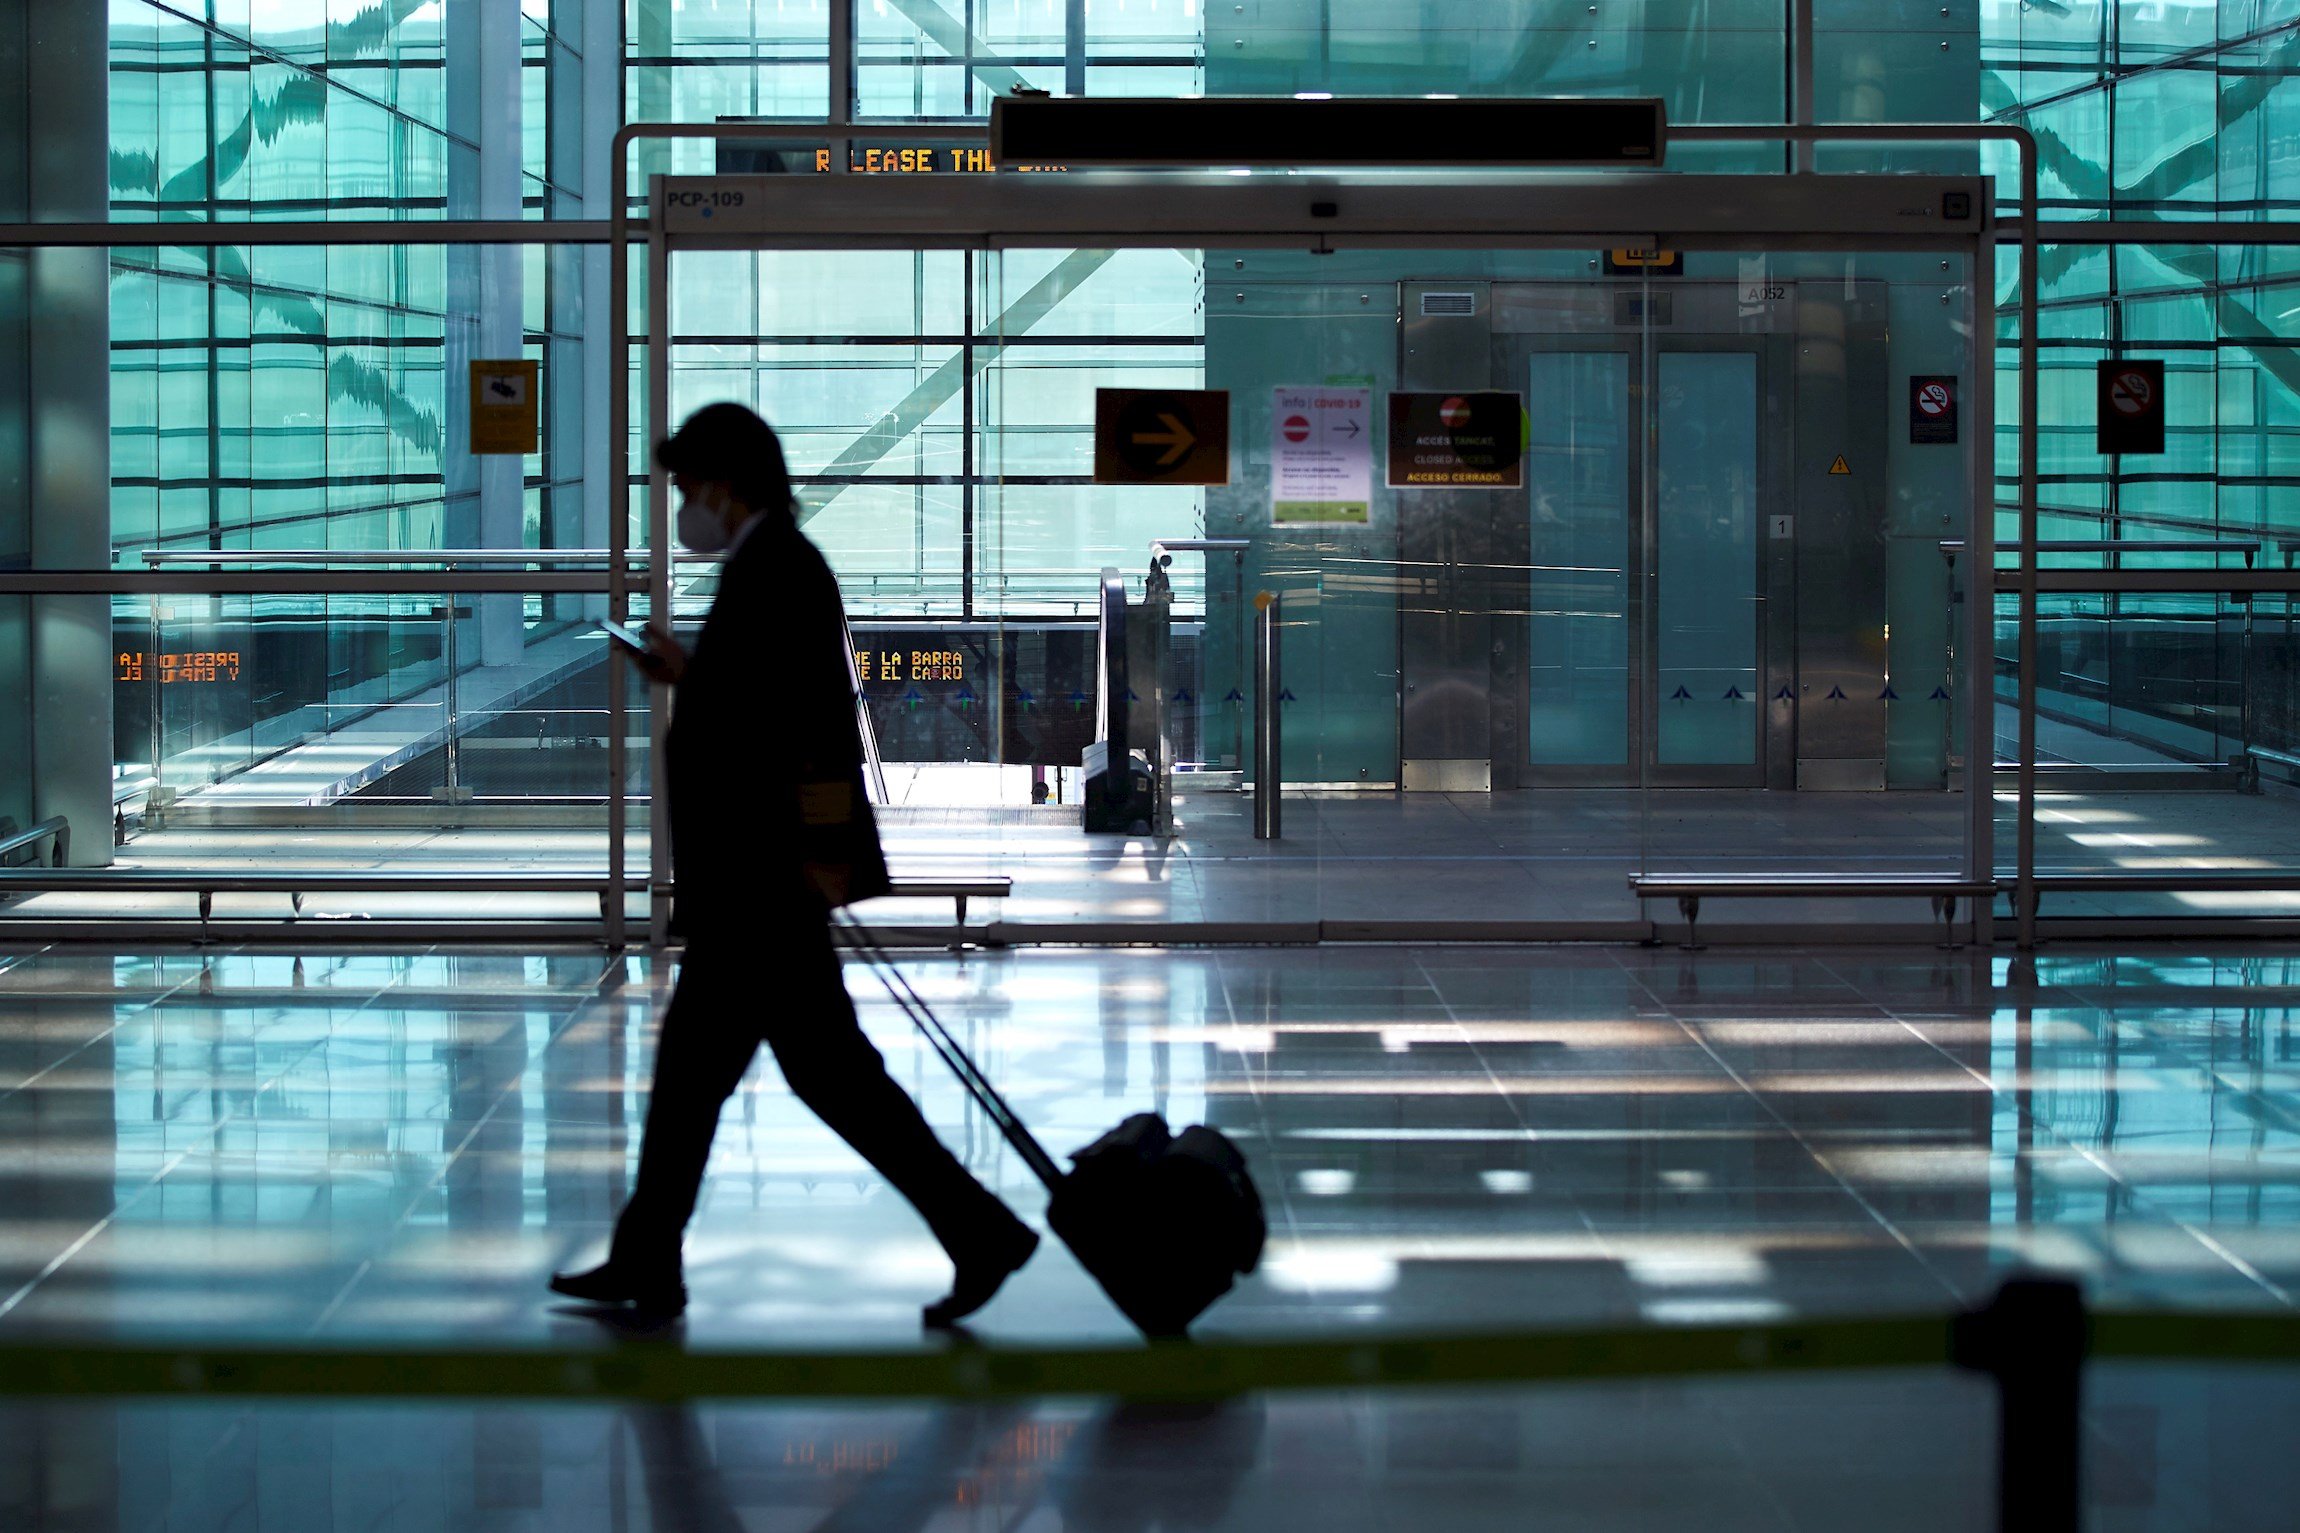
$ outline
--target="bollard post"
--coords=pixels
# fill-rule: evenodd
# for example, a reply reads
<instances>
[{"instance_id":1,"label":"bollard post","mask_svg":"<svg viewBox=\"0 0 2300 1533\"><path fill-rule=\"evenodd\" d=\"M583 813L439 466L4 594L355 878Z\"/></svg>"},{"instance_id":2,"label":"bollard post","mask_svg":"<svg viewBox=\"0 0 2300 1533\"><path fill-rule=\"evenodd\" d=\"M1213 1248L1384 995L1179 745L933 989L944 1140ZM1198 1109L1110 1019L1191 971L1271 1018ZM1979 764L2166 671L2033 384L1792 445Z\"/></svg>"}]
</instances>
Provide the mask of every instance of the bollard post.
<instances>
[{"instance_id":1,"label":"bollard post","mask_svg":"<svg viewBox=\"0 0 2300 1533\"><path fill-rule=\"evenodd\" d=\"M1254 602L1258 610L1255 633L1256 691L1254 818L1256 840L1279 840L1281 833L1280 783L1281 757L1279 694L1282 686L1278 624L1279 602L1276 592L1259 592Z\"/></svg>"},{"instance_id":2,"label":"bollard post","mask_svg":"<svg viewBox=\"0 0 2300 1533\"><path fill-rule=\"evenodd\" d=\"M1998 1385L1998 1527L2001 1533L2078 1533L2082 1520L2080 1396L2088 1327L2081 1291L2073 1281L2017 1276L2005 1282L1987 1306L1957 1319L1952 1354L1957 1365L1992 1376Z\"/></svg>"},{"instance_id":3,"label":"bollard post","mask_svg":"<svg viewBox=\"0 0 2300 1533\"><path fill-rule=\"evenodd\" d=\"M162 628L160 597L156 592L150 597L148 649L145 658L144 678L146 683L150 740L152 786L146 798L146 826L157 830L164 820L165 806L162 735L164 719L159 683Z\"/></svg>"},{"instance_id":4,"label":"bollard post","mask_svg":"<svg viewBox=\"0 0 2300 1533\"><path fill-rule=\"evenodd\" d=\"M445 595L445 626L443 647L445 716L444 763L446 796L454 800L460 787L459 754L457 727L459 682L458 603L453 592Z\"/></svg>"}]
</instances>

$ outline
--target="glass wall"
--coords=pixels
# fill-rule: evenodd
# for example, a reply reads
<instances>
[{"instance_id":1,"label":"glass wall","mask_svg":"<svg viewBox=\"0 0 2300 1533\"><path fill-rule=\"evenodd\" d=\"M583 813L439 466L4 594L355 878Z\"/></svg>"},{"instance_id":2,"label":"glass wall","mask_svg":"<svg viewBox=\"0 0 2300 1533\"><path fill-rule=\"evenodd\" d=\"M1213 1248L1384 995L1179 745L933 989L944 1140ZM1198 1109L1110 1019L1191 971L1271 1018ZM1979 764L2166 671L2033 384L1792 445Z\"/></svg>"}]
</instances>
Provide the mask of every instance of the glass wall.
<instances>
[{"instance_id":1,"label":"glass wall","mask_svg":"<svg viewBox=\"0 0 2300 1533\"><path fill-rule=\"evenodd\" d=\"M1982 6L1983 102L1993 118L2025 124L2038 135L2041 213L2049 221L2163 223L2162 238L2114 244L2047 244L2042 253L2039 534L2044 568L2113 578L2166 570L2289 570L2300 539L2300 370L2294 349L2296 259L2290 247L2218 243L2211 225L2292 219L2300 194L2295 176L2300 29L2287 9L2248 0L2182 5ZM2287 596L2079 589L2045 599L2039 615L2040 864L2045 870L2245 876L2300 869L2284 827L2300 742ZM2103 454L2095 439L2101 363L2132 357L2164 364L2164 452ZM1999 759L2017 754L2017 608L2009 595L1998 600ZM2289 895L2219 891L2130 897L2121 906L2184 914L2285 909ZM2009 432L1998 448L2000 541L2016 541L2016 466ZM2000 309L1999 374L2009 379L2018 326ZM1999 273L2000 301L2010 305L2010 262Z\"/></svg>"},{"instance_id":2,"label":"glass wall","mask_svg":"<svg viewBox=\"0 0 2300 1533\"><path fill-rule=\"evenodd\" d=\"M1037 253L989 267L975 252L694 252L672 266L670 412L674 421L707 403L731 399L760 410L781 432L800 491L804 525L840 573L853 617L1077 617L1092 611L1095 574L1109 564L1139 574L1153 537L1196 535L1204 521L1196 491L1151 489L1117 496L1091 489L1091 414L1078 411L1069 384L1190 385L1201 375L1202 279L1195 255L1094 250Z\"/></svg>"},{"instance_id":3,"label":"glass wall","mask_svg":"<svg viewBox=\"0 0 2300 1533\"><path fill-rule=\"evenodd\" d=\"M1183 757L1212 773L1243 771L1243 716L1218 711L1244 674L1250 600L1298 578L1323 614L1293 732L1317 790L1775 788L1777 750L1797 790L1818 725L1774 719L1774 634L1743 619L1789 589L1768 584L1795 322L1753 318L1775 289L1873 328L1878 743L1830 791L1940 793L1969 754L1950 721L1962 598L1993 599L1957 564L1958 455L1903 442L1904 386L1921 376L1970 374L1949 315L1964 279L1884 254L1823 260L1695 255L1682 270L1680 339L1646 353L1576 314L1623 279L1580 251L1554 260L1273 260L1252 251L718 253L682 257L668 293L671 416L733 398L784 431L810 534L845 582L860 651L1069 655L1088 641L1096 581L1106 567L1142 595L1153 538L1248 536L1250 556L1182 554L1167 581L1203 715ZM613 467L603 431L610 386L629 386L636 484L648 434L638 368L611 380L605 251L547 233L551 220L600 219L613 129L626 120L771 125L762 137L640 144L635 194L653 172L988 175L983 121L999 93L1657 94L1675 122L1778 122L1788 112L1787 34L1779 5L1532 11L1512 0L116 0L83 23L104 45L101 156L78 207L26 201L26 217L107 217L135 228L103 258L99 349L110 364L72 396L108 422L99 490L108 501L100 548L21 540L30 566L144 572L349 568L392 554L563 554L548 568L599 570ZM2292 217L2296 20L2254 0L2209 5L1888 7L1835 0L1818 8L1817 113L1826 121L2020 121L2038 132L2047 221L2158 221L2165 239L2044 249L2042 536L2060 570L2282 569L2300 543L2288 249L2237 245L2178 226ZM474 793L481 805L568 804L603 794L594 590L111 592L112 787L278 809ZM1495 321L1475 372L1537 402L1523 442L1542 479L1506 552L1535 572L1487 648L1507 698L1484 774L1417 734L1413 517L1283 531L1251 512L1274 389L1373 387L1410 371L1400 340L1424 288L1486 293ZM2147 773L2150 791L2262 789L2260 805L2300 778L2300 666L2291 663L2288 602L2211 591L2058 591L2047 606L2042 709L2057 792L2081 772ZM1235 411L1237 478L1217 490L1096 486L1090 471L1095 391L1117 385L1227 386ZM1064 797L1069 736L1021 744L974 690L873 700L888 761L1006 768L990 798ZM2166 364L2168 450L2106 458L2093 449L2094 363L2142 354ZM531 452L475 455L467 438L470 364L523 359L539 366L539 427ZM532 221L524 243L266 242L253 226ZM2013 256L2000 252L1996 302L1998 538L2013 535ZM1820 169L1966 169L1955 148L1827 150ZM1777 173L1786 150L1687 146L1671 169ZM231 245L166 243L164 225L250 225ZM461 750L467 714L493 740L526 739L534 759ZM28 330L45 310L37 252L14 278ZM16 381L54 400L71 347L28 345L58 365ZM2010 617L1998 625L1997 694L2010 708ZM388 751L384 721L431 717ZM1704 331L1689 321L1713 302L1737 311ZM708 575L681 574L682 600L699 606ZM1662 609L1689 616L1667 631L1640 625Z\"/></svg>"},{"instance_id":4,"label":"glass wall","mask_svg":"<svg viewBox=\"0 0 2300 1533\"><path fill-rule=\"evenodd\" d=\"M587 309L604 291L604 250L571 244L264 244L254 229L246 245L116 245L109 294L111 563L123 571L257 568L268 555L349 557L337 569L383 552L595 548L604 541L604 490L586 462L586 419L600 404L585 378ZM584 214L586 21L614 59L614 13L596 3L170 4L123 1L109 8L109 212L124 224L487 219L515 222ZM138 812L156 784L162 810L332 804L432 776L431 789L471 789L447 763L461 738L514 703L578 683L577 599L496 595L115 601L115 787ZM482 360L529 360L539 367L535 448L522 456L475 455L468 433L469 365ZM483 797L604 797L596 760L580 785L506 790ZM583 733L543 726L537 740Z\"/></svg>"}]
</instances>

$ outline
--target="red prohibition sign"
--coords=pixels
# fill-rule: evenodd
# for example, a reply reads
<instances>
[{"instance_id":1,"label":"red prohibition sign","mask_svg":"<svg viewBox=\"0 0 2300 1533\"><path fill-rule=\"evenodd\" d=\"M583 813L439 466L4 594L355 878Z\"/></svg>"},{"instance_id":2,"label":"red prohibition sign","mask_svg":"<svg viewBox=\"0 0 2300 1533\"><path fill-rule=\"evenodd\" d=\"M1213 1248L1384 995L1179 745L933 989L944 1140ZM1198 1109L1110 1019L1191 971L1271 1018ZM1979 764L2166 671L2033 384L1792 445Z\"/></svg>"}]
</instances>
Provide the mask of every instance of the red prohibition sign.
<instances>
[{"instance_id":1,"label":"red prohibition sign","mask_svg":"<svg viewBox=\"0 0 2300 1533\"><path fill-rule=\"evenodd\" d=\"M1930 416L1939 416L1947 411L1950 401L1949 392L1946 385L1931 382L1920 389L1917 402L1921 411Z\"/></svg>"},{"instance_id":2,"label":"red prohibition sign","mask_svg":"<svg viewBox=\"0 0 2300 1533\"><path fill-rule=\"evenodd\" d=\"M2117 373L2111 382L2110 401L2116 410L2125 415L2139 415L2147 412L2153 401L2153 388L2147 375L2137 370L2125 370Z\"/></svg>"},{"instance_id":3,"label":"red prohibition sign","mask_svg":"<svg viewBox=\"0 0 2300 1533\"><path fill-rule=\"evenodd\" d=\"M1441 421L1447 428L1457 430L1467 425L1471 417L1470 406L1466 400L1457 396L1446 398L1441 404L1439 412Z\"/></svg>"},{"instance_id":4,"label":"red prohibition sign","mask_svg":"<svg viewBox=\"0 0 2300 1533\"><path fill-rule=\"evenodd\" d=\"M1304 416L1293 415L1286 418L1282 425L1282 433L1287 441L1297 443L1305 441L1310 433L1310 423Z\"/></svg>"}]
</instances>

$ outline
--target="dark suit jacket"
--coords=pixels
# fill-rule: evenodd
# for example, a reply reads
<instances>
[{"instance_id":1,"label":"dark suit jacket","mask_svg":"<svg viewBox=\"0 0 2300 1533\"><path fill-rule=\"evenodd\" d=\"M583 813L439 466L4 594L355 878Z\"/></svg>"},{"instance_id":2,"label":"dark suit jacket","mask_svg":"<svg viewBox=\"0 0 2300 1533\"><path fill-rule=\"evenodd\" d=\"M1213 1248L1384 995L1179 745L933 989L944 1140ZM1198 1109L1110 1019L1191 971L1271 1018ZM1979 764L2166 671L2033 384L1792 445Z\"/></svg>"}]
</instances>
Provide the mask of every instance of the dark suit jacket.
<instances>
[{"instance_id":1,"label":"dark suit jacket","mask_svg":"<svg viewBox=\"0 0 2300 1533\"><path fill-rule=\"evenodd\" d=\"M888 874L861 775L863 762L838 583L819 552L786 514L769 512L729 559L682 681L674 689L666 768L677 896L673 928L689 938L712 933L756 932L759 916L770 911L825 908L802 870L809 863L846 866L852 900L886 892Z\"/></svg>"}]
</instances>

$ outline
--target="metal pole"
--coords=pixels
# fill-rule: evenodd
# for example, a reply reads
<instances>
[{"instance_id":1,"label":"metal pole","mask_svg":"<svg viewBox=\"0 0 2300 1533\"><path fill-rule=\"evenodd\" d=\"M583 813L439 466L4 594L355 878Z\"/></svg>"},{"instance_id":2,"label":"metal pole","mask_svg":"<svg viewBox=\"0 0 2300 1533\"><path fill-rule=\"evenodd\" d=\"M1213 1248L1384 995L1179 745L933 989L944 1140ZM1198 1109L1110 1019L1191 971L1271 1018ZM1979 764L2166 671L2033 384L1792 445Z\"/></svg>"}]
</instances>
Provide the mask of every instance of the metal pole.
<instances>
[{"instance_id":1,"label":"metal pole","mask_svg":"<svg viewBox=\"0 0 2300 1533\"><path fill-rule=\"evenodd\" d=\"M1255 650L1256 678L1255 786L1254 791L1255 839L1274 840L1281 838L1281 784L1280 694L1282 687L1279 628L1279 598L1275 592L1258 593L1255 604L1258 609Z\"/></svg>"},{"instance_id":2,"label":"metal pole","mask_svg":"<svg viewBox=\"0 0 2300 1533\"><path fill-rule=\"evenodd\" d=\"M444 734L445 786L451 801L459 784L459 762L456 723L459 713L459 686L458 603L453 595L444 598L443 610L445 627L443 648L445 669L443 730Z\"/></svg>"},{"instance_id":3,"label":"metal pole","mask_svg":"<svg viewBox=\"0 0 2300 1533\"><path fill-rule=\"evenodd\" d=\"M1992 1376L1999 1387L1998 1528L2006 1533L2078 1533L2082 1519L2080 1403L2088 1324L2078 1285L2061 1279L2015 1278L2008 1280L1984 1309L1959 1317L1954 1330L1954 1358L1960 1366Z\"/></svg>"},{"instance_id":4,"label":"metal pole","mask_svg":"<svg viewBox=\"0 0 2300 1533\"><path fill-rule=\"evenodd\" d=\"M646 416L642 441L646 444L649 481L647 532L650 622L669 630L672 624L672 547L669 473L656 460L651 444L670 431L668 378L671 349L668 252L658 185L649 192L650 219L647 252L647 322L649 338L644 369ZM668 733L672 707L671 688L651 681L649 690L650 724L649 780L650 786L650 944L659 948L668 941L672 896L671 824L667 776Z\"/></svg>"},{"instance_id":5,"label":"metal pole","mask_svg":"<svg viewBox=\"0 0 2300 1533\"><path fill-rule=\"evenodd\" d=\"M1809 127L1815 124L1815 68L1814 64L1815 0L1791 0L1791 124L1800 127ZM1809 173L1815 169L1815 146L1811 140L1802 140L1793 146L1792 156L1794 168L1799 173Z\"/></svg>"},{"instance_id":6,"label":"metal pole","mask_svg":"<svg viewBox=\"0 0 2300 1533\"><path fill-rule=\"evenodd\" d=\"M162 699L159 687L159 660L161 633L160 597L155 591L149 602L149 644L144 663L149 709L152 789L147 793L145 821L147 828L156 829L164 822L166 808L162 762L162 732L163 720Z\"/></svg>"},{"instance_id":7,"label":"metal pole","mask_svg":"<svg viewBox=\"0 0 2300 1533\"><path fill-rule=\"evenodd\" d=\"M1064 95L1079 97L1086 95L1087 0L1066 0L1064 34Z\"/></svg>"},{"instance_id":8,"label":"metal pole","mask_svg":"<svg viewBox=\"0 0 2300 1533\"><path fill-rule=\"evenodd\" d=\"M2253 622L2256 599L2248 595L2237 598L2244 608L2237 667L2240 746L2239 783L2250 780L2253 769L2252 745L2253 741L2252 703L2250 692L2250 656L2253 640ZM2215 619L2216 641L2219 622L2217 600L2215 601ZM2252 555L2246 554L2248 568L2252 563Z\"/></svg>"},{"instance_id":9,"label":"metal pole","mask_svg":"<svg viewBox=\"0 0 2300 1533\"><path fill-rule=\"evenodd\" d=\"M1992 882L1995 875L1994 723L1996 464L1996 202L1993 186L1984 190L1985 215L1968 282L1970 445L1968 450L1969 502L1964 554L1962 678L1953 672L1947 685L1952 698L1965 698L1964 792L1967 796L1968 878ZM1973 900L1973 942L1984 945L1994 943L1995 901L1992 896ZM1943 712L1954 714L1954 701Z\"/></svg>"},{"instance_id":10,"label":"metal pole","mask_svg":"<svg viewBox=\"0 0 2300 1533\"><path fill-rule=\"evenodd\" d=\"M1958 552L1944 546L1944 564L1947 583L1946 638L1942 687L1953 698L1962 693L1957 676L1957 663L1961 648L1957 635L1957 625L1964 614L1958 586ZM1955 758L1956 719L1953 703L1943 709L1942 749L1943 757L1942 787L1946 790L1952 786L1951 766ZM1968 876L1977 876L1976 867L1979 862L1977 838L1968 834Z\"/></svg>"},{"instance_id":11,"label":"metal pole","mask_svg":"<svg viewBox=\"0 0 2300 1533\"><path fill-rule=\"evenodd\" d=\"M2019 625L2019 742L2015 888L2018 948L2033 951L2036 938L2036 697L2038 654L2037 611L2040 525L2038 504L2038 336L2041 250L2038 239L2039 170L2035 140L2024 132L2020 139L2023 233L2018 298L2020 360L2017 374L2020 492L2018 512L2021 539Z\"/></svg>"},{"instance_id":12,"label":"metal pole","mask_svg":"<svg viewBox=\"0 0 2300 1533\"><path fill-rule=\"evenodd\" d=\"M635 137L628 123L614 134L610 144L609 354L605 362L610 381L607 391L609 483L607 493L607 615L611 621L625 622L628 610L629 434L629 297L628 160ZM605 941L612 950L623 947L626 940L626 885L628 673L620 655L607 655L607 882L604 915Z\"/></svg>"},{"instance_id":13,"label":"metal pole","mask_svg":"<svg viewBox=\"0 0 2300 1533\"><path fill-rule=\"evenodd\" d=\"M1241 686L1246 677L1249 663L1248 644L1243 615L1247 607L1243 593L1245 552L1241 551L1233 555L1230 633L1232 637L1233 687ZM1248 759L1245 745L1246 709L1241 706L1229 715L1231 725L1236 731L1231 759L1236 769L1243 773Z\"/></svg>"},{"instance_id":14,"label":"metal pole","mask_svg":"<svg viewBox=\"0 0 2300 1533\"><path fill-rule=\"evenodd\" d=\"M826 128L830 173L845 174L851 171L852 140L849 135L857 99L856 0L832 0L828 17L827 54L830 87Z\"/></svg>"}]
</instances>

